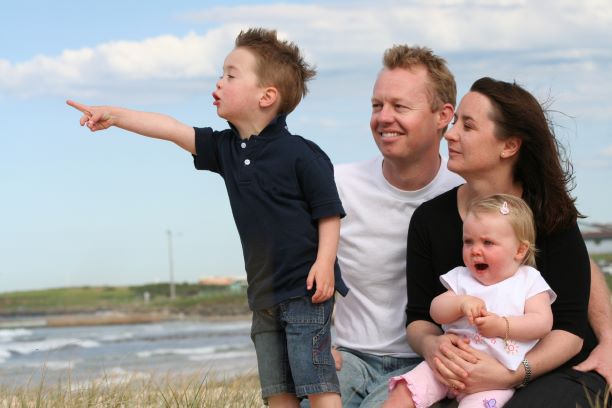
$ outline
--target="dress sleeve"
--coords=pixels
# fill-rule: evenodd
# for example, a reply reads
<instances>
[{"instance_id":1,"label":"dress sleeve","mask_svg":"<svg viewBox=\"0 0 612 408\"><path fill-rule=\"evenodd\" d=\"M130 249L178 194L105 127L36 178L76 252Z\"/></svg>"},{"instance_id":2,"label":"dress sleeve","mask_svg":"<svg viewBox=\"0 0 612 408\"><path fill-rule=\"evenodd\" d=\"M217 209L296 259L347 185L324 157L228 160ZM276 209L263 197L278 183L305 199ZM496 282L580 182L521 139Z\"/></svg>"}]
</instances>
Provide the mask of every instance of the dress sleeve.
<instances>
[{"instance_id":1,"label":"dress sleeve","mask_svg":"<svg viewBox=\"0 0 612 408\"><path fill-rule=\"evenodd\" d=\"M588 326L588 307L590 291L590 264L586 246L576 223L573 226L564 230L545 236L538 240L537 245L539 251L536 262L543 277L557 295L557 300L551 305L554 317L553 330L565 330L584 339Z\"/></svg>"},{"instance_id":2,"label":"dress sleeve","mask_svg":"<svg viewBox=\"0 0 612 408\"><path fill-rule=\"evenodd\" d=\"M407 325L415 321L422 320L433 322L429 312L432 299L436 296L435 290L436 284L435 280L440 279L433 266L431 238L429 234L427 218L427 213L421 206L414 211L409 226L407 245L407 257L406 268L407 290L408 301L406 311Z\"/></svg>"}]
</instances>

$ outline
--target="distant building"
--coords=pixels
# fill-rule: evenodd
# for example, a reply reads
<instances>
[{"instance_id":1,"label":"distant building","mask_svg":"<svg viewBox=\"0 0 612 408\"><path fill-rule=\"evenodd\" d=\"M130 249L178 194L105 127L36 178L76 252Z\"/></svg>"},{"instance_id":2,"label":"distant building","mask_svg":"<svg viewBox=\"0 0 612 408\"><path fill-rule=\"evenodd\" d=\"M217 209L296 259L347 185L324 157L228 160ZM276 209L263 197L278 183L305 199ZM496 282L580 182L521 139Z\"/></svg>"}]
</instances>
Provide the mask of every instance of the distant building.
<instances>
[{"instance_id":1,"label":"distant building","mask_svg":"<svg viewBox=\"0 0 612 408\"><path fill-rule=\"evenodd\" d=\"M579 226L583 237L587 246L589 253L593 254L612 253L612 224L590 223L583 221L579 221Z\"/></svg>"},{"instance_id":2,"label":"distant building","mask_svg":"<svg viewBox=\"0 0 612 408\"><path fill-rule=\"evenodd\" d=\"M212 286L228 286L232 284L236 281L236 279L231 277L222 277L216 276L218 277L208 277L202 278L199 280L199 284L203 285Z\"/></svg>"},{"instance_id":3,"label":"distant building","mask_svg":"<svg viewBox=\"0 0 612 408\"><path fill-rule=\"evenodd\" d=\"M200 279L199 282L200 285L222 287L226 287L232 290L239 291L247 287L246 279L242 278L228 277L223 277L218 276L214 277L205 277Z\"/></svg>"}]
</instances>

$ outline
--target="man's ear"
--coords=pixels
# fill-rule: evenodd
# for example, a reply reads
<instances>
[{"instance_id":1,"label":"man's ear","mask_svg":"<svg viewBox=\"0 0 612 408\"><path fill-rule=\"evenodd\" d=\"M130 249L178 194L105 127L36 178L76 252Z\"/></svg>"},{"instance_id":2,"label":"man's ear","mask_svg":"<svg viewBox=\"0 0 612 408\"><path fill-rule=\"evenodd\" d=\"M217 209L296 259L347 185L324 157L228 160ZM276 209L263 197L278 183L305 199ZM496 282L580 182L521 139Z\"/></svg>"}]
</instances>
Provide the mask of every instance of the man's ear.
<instances>
[{"instance_id":1,"label":"man's ear","mask_svg":"<svg viewBox=\"0 0 612 408\"><path fill-rule=\"evenodd\" d=\"M274 105L278 101L280 101L280 95L278 91L275 87L267 87L264 88L261 96L259 102L261 108L267 108Z\"/></svg>"},{"instance_id":2,"label":"man's ear","mask_svg":"<svg viewBox=\"0 0 612 408\"><path fill-rule=\"evenodd\" d=\"M522 140L518 137L513 136L505 140L503 149L501 153L501 158L509 158L517 155L519 151L522 144Z\"/></svg>"},{"instance_id":3,"label":"man's ear","mask_svg":"<svg viewBox=\"0 0 612 408\"><path fill-rule=\"evenodd\" d=\"M454 108L452 104L446 103L441 107L439 111L438 122L438 129L442 129L449 125L453 119L454 115Z\"/></svg>"}]
</instances>

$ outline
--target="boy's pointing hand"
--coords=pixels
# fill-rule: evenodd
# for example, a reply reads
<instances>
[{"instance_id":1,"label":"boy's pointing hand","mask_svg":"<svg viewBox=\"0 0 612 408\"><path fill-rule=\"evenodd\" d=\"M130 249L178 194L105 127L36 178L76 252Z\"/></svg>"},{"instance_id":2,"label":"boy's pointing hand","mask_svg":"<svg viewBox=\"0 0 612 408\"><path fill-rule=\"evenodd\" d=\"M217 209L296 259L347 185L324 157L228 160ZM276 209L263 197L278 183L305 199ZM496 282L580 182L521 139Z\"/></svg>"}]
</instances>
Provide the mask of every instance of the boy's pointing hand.
<instances>
[{"instance_id":1,"label":"boy's pointing hand","mask_svg":"<svg viewBox=\"0 0 612 408\"><path fill-rule=\"evenodd\" d=\"M80 119L80 125L82 126L86 125L92 131L96 131L106 129L113 125L112 117L106 107L97 107L85 105L68 99L67 104L83 113L83 115Z\"/></svg>"}]
</instances>

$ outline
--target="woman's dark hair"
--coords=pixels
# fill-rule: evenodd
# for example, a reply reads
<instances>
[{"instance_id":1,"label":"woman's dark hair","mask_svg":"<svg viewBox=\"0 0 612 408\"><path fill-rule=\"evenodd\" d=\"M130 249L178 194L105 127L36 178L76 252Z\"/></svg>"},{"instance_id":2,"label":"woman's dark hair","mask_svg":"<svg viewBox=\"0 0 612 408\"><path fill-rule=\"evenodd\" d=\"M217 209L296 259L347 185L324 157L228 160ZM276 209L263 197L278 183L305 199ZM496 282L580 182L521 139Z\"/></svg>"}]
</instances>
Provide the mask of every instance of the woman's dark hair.
<instances>
[{"instance_id":1,"label":"woman's dark hair","mask_svg":"<svg viewBox=\"0 0 612 408\"><path fill-rule=\"evenodd\" d=\"M517 84L500 81L485 77L478 80L472 85L471 90L487 97L493 106L492 120L495 124L495 136L502 140L517 136L522 142L514 169L514 179L523 185L523 198L533 211L538 233L551 233L575 223L578 217L583 217L576 208L575 199L569 193L574 187L573 167L567 158L564 149L555 136L552 124L548 119L545 111L534 96Z\"/></svg>"}]
</instances>

